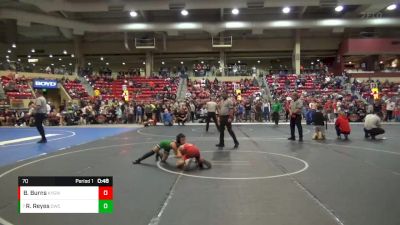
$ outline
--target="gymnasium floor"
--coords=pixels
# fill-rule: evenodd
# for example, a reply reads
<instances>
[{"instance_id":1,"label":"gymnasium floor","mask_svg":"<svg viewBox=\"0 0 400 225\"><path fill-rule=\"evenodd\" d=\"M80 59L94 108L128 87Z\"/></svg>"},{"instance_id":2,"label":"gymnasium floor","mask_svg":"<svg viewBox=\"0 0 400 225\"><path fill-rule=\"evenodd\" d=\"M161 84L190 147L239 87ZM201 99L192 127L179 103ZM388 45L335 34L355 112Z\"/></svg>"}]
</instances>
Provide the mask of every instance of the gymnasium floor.
<instances>
[{"instance_id":1,"label":"gymnasium floor","mask_svg":"<svg viewBox=\"0 0 400 225\"><path fill-rule=\"evenodd\" d=\"M42 146L26 141L16 146L3 140L37 135L33 129L0 129L0 163L0 224L31 225L99 225L103 224L130 225L204 225L242 225L246 224L259 225L396 225L400 224L400 125L385 125L387 140L369 141L363 139L362 125L352 125L353 131L348 142L336 140L333 125L329 125L328 140L321 142L311 140L313 126L305 126L305 141L301 143L287 141L289 130L288 125L235 125L234 129L240 141L240 148L232 151L233 143L227 133L225 150L218 150L215 146L218 134L213 126L208 134L204 132L204 126L190 125L182 127L154 127L137 129L133 127L111 128L49 128L47 133L58 134L48 139L65 138L52 141ZM17 176L114 176L114 214L17 214ZM152 156L140 165L132 165L131 161L139 157L162 139L172 139L179 132L185 133L188 141L199 146L205 158L214 163L211 170L195 170L183 173L174 169L174 159L169 159L169 165L158 165ZM74 132L75 136L67 137L70 132Z\"/></svg>"}]
</instances>

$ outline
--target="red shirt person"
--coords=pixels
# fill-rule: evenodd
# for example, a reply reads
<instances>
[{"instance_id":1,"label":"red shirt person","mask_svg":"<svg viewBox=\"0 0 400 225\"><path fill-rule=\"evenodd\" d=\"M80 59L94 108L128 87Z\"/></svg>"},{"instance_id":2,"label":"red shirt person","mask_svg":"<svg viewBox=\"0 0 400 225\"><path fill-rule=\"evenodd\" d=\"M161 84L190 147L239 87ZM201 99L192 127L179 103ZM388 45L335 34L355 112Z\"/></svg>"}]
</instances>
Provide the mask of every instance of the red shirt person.
<instances>
[{"instance_id":1,"label":"red shirt person","mask_svg":"<svg viewBox=\"0 0 400 225\"><path fill-rule=\"evenodd\" d=\"M187 143L185 144L180 146L178 149L176 157L178 158L177 165L178 168L181 168L186 169L187 166L188 168L189 160L190 159L194 158L198 164L199 168L203 168L204 164L205 164L207 168L210 168L211 166L208 162L201 157L199 148L195 145L193 144Z\"/></svg>"},{"instance_id":2,"label":"red shirt person","mask_svg":"<svg viewBox=\"0 0 400 225\"><path fill-rule=\"evenodd\" d=\"M350 135L351 129L349 121L344 112L340 112L338 117L335 123L336 132L337 132L338 139L341 139L341 134L344 134L346 141L348 138L349 133Z\"/></svg>"}]
</instances>

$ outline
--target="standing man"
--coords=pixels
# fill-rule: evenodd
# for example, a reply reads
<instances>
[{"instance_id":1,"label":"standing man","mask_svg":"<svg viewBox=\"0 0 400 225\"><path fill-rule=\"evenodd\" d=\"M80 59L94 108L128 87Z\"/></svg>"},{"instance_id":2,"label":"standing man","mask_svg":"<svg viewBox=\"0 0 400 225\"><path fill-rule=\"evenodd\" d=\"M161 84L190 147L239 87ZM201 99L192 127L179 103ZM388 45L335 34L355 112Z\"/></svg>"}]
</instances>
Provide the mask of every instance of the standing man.
<instances>
[{"instance_id":1,"label":"standing man","mask_svg":"<svg viewBox=\"0 0 400 225\"><path fill-rule=\"evenodd\" d=\"M289 111L290 121L291 137L288 138L288 140L292 140L292 141L296 140L295 137L295 127L296 125L298 130L299 136L299 141L302 142L303 140L303 132L301 122L302 117L301 117L303 105L303 101L299 98L298 94L296 92L292 94L292 101L290 102Z\"/></svg>"},{"instance_id":2,"label":"standing man","mask_svg":"<svg viewBox=\"0 0 400 225\"><path fill-rule=\"evenodd\" d=\"M395 108L396 104L392 99L388 99L386 102L386 114L387 112L386 118L385 120L390 122L392 120L393 116L393 112Z\"/></svg>"},{"instance_id":3,"label":"standing man","mask_svg":"<svg viewBox=\"0 0 400 225\"><path fill-rule=\"evenodd\" d=\"M239 146L239 142L238 142L235 134L232 129L232 122L234 118L234 105L231 99L227 97L229 96L225 93L221 95L223 99L221 102L219 106L220 130L219 128L220 134L219 144L216 145L216 147L223 148L224 146L224 134L225 126L226 126L229 133L233 139L235 144L233 149L237 149Z\"/></svg>"},{"instance_id":4,"label":"standing man","mask_svg":"<svg viewBox=\"0 0 400 225\"><path fill-rule=\"evenodd\" d=\"M196 107L194 103L192 102L194 101L190 102L189 107L190 105L190 116L192 123L194 123L196 111Z\"/></svg>"},{"instance_id":5,"label":"standing man","mask_svg":"<svg viewBox=\"0 0 400 225\"><path fill-rule=\"evenodd\" d=\"M263 104L263 109L262 107L263 111L262 109L263 113L265 122L270 121L270 104L268 100L265 100Z\"/></svg>"},{"instance_id":6,"label":"standing man","mask_svg":"<svg viewBox=\"0 0 400 225\"><path fill-rule=\"evenodd\" d=\"M35 125L38 131L42 138L38 143L47 143L47 140L45 136L45 133L43 125L43 121L45 120L47 113L47 104L46 100L43 95L43 91L41 90L36 90L36 95L37 97L35 101L35 108L34 112L35 112L34 116L35 120Z\"/></svg>"},{"instance_id":7,"label":"standing man","mask_svg":"<svg viewBox=\"0 0 400 225\"><path fill-rule=\"evenodd\" d=\"M212 118L216 126L217 130L219 130L219 126L217 122L216 111L217 107L217 103L215 102L213 98L208 102L206 104L207 113L206 124L206 132L208 132L209 128L210 119Z\"/></svg>"}]
</instances>

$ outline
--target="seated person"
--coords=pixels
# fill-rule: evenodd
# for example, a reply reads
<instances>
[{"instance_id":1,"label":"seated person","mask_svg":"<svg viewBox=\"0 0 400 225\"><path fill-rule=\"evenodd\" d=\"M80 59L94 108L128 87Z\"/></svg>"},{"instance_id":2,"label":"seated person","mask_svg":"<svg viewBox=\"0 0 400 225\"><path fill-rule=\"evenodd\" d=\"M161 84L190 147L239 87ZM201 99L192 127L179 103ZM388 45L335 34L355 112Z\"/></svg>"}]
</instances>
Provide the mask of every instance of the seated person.
<instances>
[{"instance_id":1,"label":"seated person","mask_svg":"<svg viewBox=\"0 0 400 225\"><path fill-rule=\"evenodd\" d=\"M343 134L345 138L345 140L348 140L348 135L350 134L351 130L351 129L348 118L347 117L343 111L342 111L338 113L340 114L339 115L335 123L335 127L338 139L341 139L341 134Z\"/></svg>"},{"instance_id":2,"label":"seated person","mask_svg":"<svg viewBox=\"0 0 400 225\"><path fill-rule=\"evenodd\" d=\"M22 110L18 110L16 113L16 122L15 126L24 126L25 124L25 114Z\"/></svg>"},{"instance_id":3,"label":"seated person","mask_svg":"<svg viewBox=\"0 0 400 225\"><path fill-rule=\"evenodd\" d=\"M379 112L375 114L368 114L365 118L364 126L365 138L367 138L371 137L372 140L375 140L377 135L384 134L385 132L385 130L381 128L381 118L382 114L383 113Z\"/></svg>"},{"instance_id":4,"label":"seated person","mask_svg":"<svg viewBox=\"0 0 400 225\"><path fill-rule=\"evenodd\" d=\"M167 110L169 109L165 109L163 116L163 121L165 126L172 126L173 124L173 118L172 114Z\"/></svg>"},{"instance_id":5,"label":"seated person","mask_svg":"<svg viewBox=\"0 0 400 225\"><path fill-rule=\"evenodd\" d=\"M187 120L187 113L182 107L182 109L178 111L176 117L176 121L178 124L179 126L182 122L182 125L185 125L185 123Z\"/></svg>"}]
</instances>

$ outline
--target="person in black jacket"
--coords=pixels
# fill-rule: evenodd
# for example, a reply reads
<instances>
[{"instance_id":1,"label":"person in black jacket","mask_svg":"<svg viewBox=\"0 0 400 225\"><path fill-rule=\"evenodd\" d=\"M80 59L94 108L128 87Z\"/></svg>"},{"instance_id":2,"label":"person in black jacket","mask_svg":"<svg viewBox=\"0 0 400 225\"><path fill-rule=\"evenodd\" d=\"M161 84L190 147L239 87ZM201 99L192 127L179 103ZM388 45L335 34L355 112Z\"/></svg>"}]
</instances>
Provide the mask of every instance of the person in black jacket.
<instances>
[{"instance_id":1,"label":"person in black jacket","mask_svg":"<svg viewBox=\"0 0 400 225\"><path fill-rule=\"evenodd\" d=\"M320 105L317 106L317 111L313 113L312 120L313 124L314 122L315 130L315 134L313 135L313 139L316 140L324 140L325 138L325 127L324 129L325 121L325 116L322 111L323 107Z\"/></svg>"}]
</instances>

